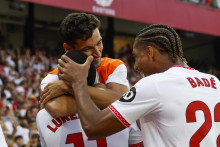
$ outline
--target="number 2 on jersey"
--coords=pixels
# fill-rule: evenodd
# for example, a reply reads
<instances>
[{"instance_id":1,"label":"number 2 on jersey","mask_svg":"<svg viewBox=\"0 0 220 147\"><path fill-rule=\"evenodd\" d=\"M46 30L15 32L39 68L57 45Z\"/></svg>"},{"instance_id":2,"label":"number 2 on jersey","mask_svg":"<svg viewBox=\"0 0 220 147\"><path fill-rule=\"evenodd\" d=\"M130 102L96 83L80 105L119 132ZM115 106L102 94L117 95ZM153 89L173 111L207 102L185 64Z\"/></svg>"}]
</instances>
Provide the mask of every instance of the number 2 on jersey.
<instances>
[{"instance_id":1,"label":"number 2 on jersey","mask_svg":"<svg viewBox=\"0 0 220 147\"><path fill-rule=\"evenodd\" d=\"M73 134L69 134L67 135L66 144L72 144L70 143L74 144L75 147L82 147L86 146L84 144L82 133L77 133ZM107 145L106 138L100 138L102 139L98 139L96 140L97 142L97 147L107 147ZM93 140L95 139L87 139L89 140Z\"/></svg>"},{"instance_id":2,"label":"number 2 on jersey","mask_svg":"<svg viewBox=\"0 0 220 147\"><path fill-rule=\"evenodd\" d=\"M196 118L195 113L198 109L199 110L203 111L205 119L205 121L202 125L195 133L191 138L190 141L190 147L199 147L200 142L203 140L210 130L212 126L212 120L211 113L208 106L203 102L199 101L195 101L191 103L190 103L187 108L186 113L186 117L187 123L192 122L196 122ZM216 122L220 122L220 103L217 103L214 109L214 121ZM217 143L217 147L220 147L220 134L217 138L216 145Z\"/></svg>"}]
</instances>

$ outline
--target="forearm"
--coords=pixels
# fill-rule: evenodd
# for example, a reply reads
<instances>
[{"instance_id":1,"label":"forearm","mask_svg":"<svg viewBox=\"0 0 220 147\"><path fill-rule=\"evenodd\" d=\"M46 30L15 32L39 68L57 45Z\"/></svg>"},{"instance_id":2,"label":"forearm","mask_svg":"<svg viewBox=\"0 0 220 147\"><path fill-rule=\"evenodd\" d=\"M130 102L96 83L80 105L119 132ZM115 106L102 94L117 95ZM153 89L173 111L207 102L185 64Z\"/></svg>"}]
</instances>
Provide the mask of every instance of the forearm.
<instances>
[{"instance_id":1,"label":"forearm","mask_svg":"<svg viewBox=\"0 0 220 147\"><path fill-rule=\"evenodd\" d=\"M78 114L83 128L87 135L88 135L93 131L90 129L95 127L93 126L97 126L99 118L99 117L102 118L104 117L103 114L100 114L100 110L98 108L91 99L89 95L88 89L89 89L86 83L87 82L82 83L77 86L73 87L75 94L76 103L79 109L78 110ZM84 89L86 90L81 90Z\"/></svg>"},{"instance_id":2,"label":"forearm","mask_svg":"<svg viewBox=\"0 0 220 147\"><path fill-rule=\"evenodd\" d=\"M88 137L95 138L100 138L108 136L116 132L125 128L120 122L111 112L109 109L105 109L101 112L100 110L91 99L89 95L88 88L88 87L85 81L78 84L73 85L73 87L75 95L76 104L78 108L78 112L79 116L82 126ZM104 129L105 131L102 130Z\"/></svg>"},{"instance_id":3,"label":"forearm","mask_svg":"<svg viewBox=\"0 0 220 147\"><path fill-rule=\"evenodd\" d=\"M50 100L45 104L45 108L50 114L52 116L55 118L60 117L71 115L77 112L77 109L75 104L75 100L73 95L67 95L63 94L63 95L57 97ZM98 86L102 84L100 84L95 87L88 86L88 88L90 96L97 106L101 109L103 109L107 107L112 103L117 100L122 96L122 94L118 92L116 92L103 86ZM63 93L70 93L74 94L72 87L63 86ZM55 86L51 87L54 88L54 87ZM48 88L47 91L49 90ZM54 92L49 92L52 93Z\"/></svg>"},{"instance_id":4,"label":"forearm","mask_svg":"<svg viewBox=\"0 0 220 147\"><path fill-rule=\"evenodd\" d=\"M61 117L72 115L72 114L77 113L77 109L74 97L71 95L62 95L62 96L52 99L46 103L44 108L49 112L52 117L56 118Z\"/></svg>"},{"instance_id":5,"label":"forearm","mask_svg":"<svg viewBox=\"0 0 220 147\"><path fill-rule=\"evenodd\" d=\"M115 101L119 99L120 97L121 99L122 94L118 92L116 92L113 90L106 88L104 88L97 86L96 87L88 86L88 91L91 98L98 107L102 109L107 107ZM69 88L68 91L70 93L74 93L73 89L71 88Z\"/></svg>"},{"instance_id":6,"label":"forearm","mask_svg":"<svg viewBox=\"0 0 220 147\"><path fill-rule=\"evenodd\" d=\"M107 107L115 101L119 99L122 95L110 89L99 88L88 86L88 91L91 98L98 107L102 109Z\"/></svg>"}]
</instances>

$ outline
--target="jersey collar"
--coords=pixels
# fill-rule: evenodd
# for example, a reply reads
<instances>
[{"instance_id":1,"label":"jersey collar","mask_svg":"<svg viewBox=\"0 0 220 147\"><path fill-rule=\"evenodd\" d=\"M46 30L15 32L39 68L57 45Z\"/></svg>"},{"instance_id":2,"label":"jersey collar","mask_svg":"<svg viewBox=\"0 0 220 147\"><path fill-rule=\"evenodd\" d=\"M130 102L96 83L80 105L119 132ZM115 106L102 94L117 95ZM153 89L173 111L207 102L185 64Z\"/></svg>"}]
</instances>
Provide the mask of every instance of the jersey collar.
<instances>
[{"instance_id":1,"label":"jersey collar","mask_svg":"<svg viewBox=\"0 0 220 147\"><path fill-rule=\"evenodd\" d=\"M182 66L179 65L175 65L169 68L177 67L184 68L190 70L196 70L194 68Z\"/></svg>"}]
</instances>

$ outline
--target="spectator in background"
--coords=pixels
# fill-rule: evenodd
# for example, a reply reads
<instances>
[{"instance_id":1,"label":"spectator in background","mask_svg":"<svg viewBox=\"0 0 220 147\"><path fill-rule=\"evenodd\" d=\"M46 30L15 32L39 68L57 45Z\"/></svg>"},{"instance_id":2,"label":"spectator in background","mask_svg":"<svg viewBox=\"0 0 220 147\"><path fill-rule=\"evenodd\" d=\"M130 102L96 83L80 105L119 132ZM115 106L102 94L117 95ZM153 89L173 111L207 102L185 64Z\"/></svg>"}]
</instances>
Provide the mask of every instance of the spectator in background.
<instances>
[{"instance_id":1,"label":"spectator in background","mask_svg":"<svg viewBox=\"0 0 220 147\"><path fill-rule=\"evenodd\" d=\"M38 102L35 98L34 102L27 97L27 90L32 95L39 96L39 87L41 76L43 77L44 71L37 72L31 68L34 62L36 63L34 58L30 54L30 50L25 48L23 54L22 52L23 50L18 49L15 51L12 49L8 50L1 50L1 57L0 64L0 102L2 106L2 112L0 118L5 136L8 145L13 147L17 145L16 144L15 138L22 135L22 139L18 138L18 140L22 140L23 140L26 145L29 141L29 137L28 135L30 130L36 130L36 125L35 121L30 121L25 117L27 112L30 108L30 120L32 117L36 117L36 112L31 112L31 106L38 105ZM9 107L13 110L13 115L10 116L10 112ZM28 83L34 86L27 87ZM23 70L27 68L29 70ZM29 59L33 58L33 60Z\"/></svg>"},{"instance_id":2,"label":"spectator in background","mask_svg":"<svg viewBox=\"0 0 220 147\"><path fill-rule=\"evenodd\" d=\"M132 54L132 49L128 43L126 46L126 49L123 45L117 54L116 57L117 57L123 61L127 66L128 70L128 79L130 86L133 86L136 82L140 80L142 76L139 74L141 73L139 73L133 69L134 63L134 58Z\"/></svg>"},{"instance_id":3,"label":"spectator in background","mask_svg":"<svg viewBox=\"0 0 220 147\"><path fill-rule=\"evenodd\" d=\"M31 106L30 110L31 114L30 118L31 116L31 120L36 120L36 116L39 110L40 109L36 106L34 105L32 106Z\"/></svg>"},{"instance_id":4,"label":"spectator in background","mask_svg":"<svg viewBox=\"0 0 220 147\"><path fill-rule=\"evenodd\" d=\"M25 147L24 141L22 136L16 136L14 140L16 145L18 146L16 147Z\"/></svg>"},{"instance_id":5,"label":"spectator in background","mask_svg":"<svg viewBox=\"0 0 220 147\"><path fill-rule=\"evenodd\" d=\"M25 147L41 147L40 140L40 136L39 136L37 131L30 131L29 136L30 140L29 141Z\"/></svg>"}]
</instances>

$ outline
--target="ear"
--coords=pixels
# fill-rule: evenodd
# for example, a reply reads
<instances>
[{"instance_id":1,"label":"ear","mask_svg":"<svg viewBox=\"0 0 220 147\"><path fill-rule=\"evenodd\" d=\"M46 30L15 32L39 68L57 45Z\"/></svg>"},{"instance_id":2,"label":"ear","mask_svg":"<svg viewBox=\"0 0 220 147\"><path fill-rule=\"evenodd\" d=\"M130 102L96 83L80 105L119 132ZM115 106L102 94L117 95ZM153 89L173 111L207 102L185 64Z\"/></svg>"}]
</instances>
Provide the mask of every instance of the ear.
<instances>
[{"instance_id":1,"label":"ear","mask_svg":"<svg viewBox=\"0 0 220 147\"><path fill-rule=\"evenodd\" d=\"M65 51L68 51L73 49L71 46L66 43L63 43L63 47Z\"/></svg>"},{"instance_id":2,"label":"ear","mask_svg":"<svg viewBox=\"0 0 220 147\"><path fill-rule=\"evenodd\" d=\"M155 54L154 53L154 48L151 46L147 46L146 49L146 53L149 59L152 60L153 60Z\"/></svg>"}]
</instances>

